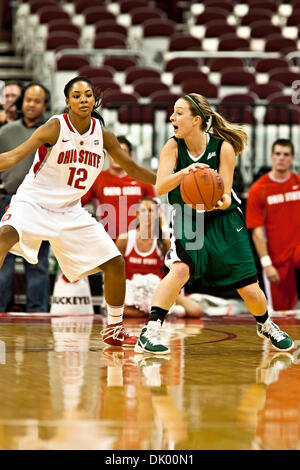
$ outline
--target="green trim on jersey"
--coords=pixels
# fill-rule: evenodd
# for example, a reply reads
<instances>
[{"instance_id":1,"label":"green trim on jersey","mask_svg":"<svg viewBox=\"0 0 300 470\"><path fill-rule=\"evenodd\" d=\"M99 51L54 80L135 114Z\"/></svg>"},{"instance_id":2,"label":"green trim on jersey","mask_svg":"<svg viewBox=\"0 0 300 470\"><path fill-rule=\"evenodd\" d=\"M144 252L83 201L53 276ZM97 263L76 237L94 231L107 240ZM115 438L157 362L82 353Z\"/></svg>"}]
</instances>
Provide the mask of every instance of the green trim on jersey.
<instances>
[{"instance_id":1,"label":"green trim on jersey","mask_svg":"<svg viewBox=\"0 0 300 470\"><path fill-rule=\"evenodd\" d=\"M196 162L203 163L209 165L212 169L219 170L220 160L220 153L222 144L224 140L214 137L212 133L208 133L209 137L209 141L203 154L198 159L194 159L190 156L184 139L180 139L173 137L177 143L178 147L178 154L177 165L173 173L175 173L183 169ZM232 204L225 210L214 210L209 212L205 212L205 219L210 219L218 216L222 216L224 213L229 212L239 206L238 201L234 198L232 198ZM184 202L181 196L180 189L180 184L178 186L168 193L168 200L171 205L179 204L184 207ZM192 210L195 216L196 211Z\"/></svg>"}]
</instances>

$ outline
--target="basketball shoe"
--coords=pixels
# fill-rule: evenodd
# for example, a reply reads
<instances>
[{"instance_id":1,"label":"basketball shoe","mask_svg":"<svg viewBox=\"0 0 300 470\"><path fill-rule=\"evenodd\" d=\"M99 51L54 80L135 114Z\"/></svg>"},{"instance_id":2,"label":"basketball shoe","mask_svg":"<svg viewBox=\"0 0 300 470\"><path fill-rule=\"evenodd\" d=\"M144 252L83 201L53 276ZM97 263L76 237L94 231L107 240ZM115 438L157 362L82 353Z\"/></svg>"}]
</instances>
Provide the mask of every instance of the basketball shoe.
<instances>
[{"instance_id":1,"label":"basketball shoe","mask_svg":"<svg viewBox=\"0 0 300 470\"><path fill-rule=\"evenodd\" d=\"M258 323L257 326L257 333L260 337L269 339L275 349L279 351L287 351L291 350L294 346L292 339L288 335L288 334L280 330L279 327L268 318L264 324Z\"/></svg>"},{"instance_id":2,"label":"basketball shoe","mask_svg":"<svg viewBox=\"0 0 300 470\"><path fill-rule=\"evenodd\" d=\"M155 321L149 321L147 325L143 328L141 332L135 347L134 351L138 353L142 353L144 352L154 354L166 354L170 353L169 348L165 346L160 343L160 336L161 322L159 319Z\"/></svg>"},{"instance_id":3,"label":"basketball shoe","mask_svg":"<svg viewBox=\"0 0 300 470\"><path fill-rule=\"evenodd\" d=\"M107 325L104 331L102 332L103 342L108 345L112 346L127 347L134 347L138 339L138 337L130 334L125 331L122 323Z\"/></svg>"}]
</instances>

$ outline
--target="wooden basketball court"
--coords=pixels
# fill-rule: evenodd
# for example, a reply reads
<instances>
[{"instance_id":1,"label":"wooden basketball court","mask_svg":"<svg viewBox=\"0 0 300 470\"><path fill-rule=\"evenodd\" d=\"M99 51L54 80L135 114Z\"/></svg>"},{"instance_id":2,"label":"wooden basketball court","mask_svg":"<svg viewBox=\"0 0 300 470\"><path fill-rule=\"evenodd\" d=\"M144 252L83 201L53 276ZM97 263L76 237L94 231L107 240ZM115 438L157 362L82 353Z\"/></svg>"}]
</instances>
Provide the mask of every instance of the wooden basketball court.
<instances>
[{"instance_id":1,"label":"wooden basketball court","mask_svg":"<svg viewBox=\"0 0 300 470\"><path fill-rule=\"evenodd\" d=\"M255 323L248 314L232 317L205 317L201 320L169 320L165 323L162 337L171 348L170 356L152 356L136 354L133 350L105 347L100 338L105 319L100 315L51 316L2 314L0 318L0 366L1 370L0 407L0 448L7 450L17 449L44 450L80 449L89 450L265 450L277 449L300 450L300 341L291 353L278 353L256 335ZM276 318L276 323L288 332L295 341L299 336L300 323L294 315ZM125 321L126 329L138 334L143 322L133 319Z\"/></svg>"}]
</instances>

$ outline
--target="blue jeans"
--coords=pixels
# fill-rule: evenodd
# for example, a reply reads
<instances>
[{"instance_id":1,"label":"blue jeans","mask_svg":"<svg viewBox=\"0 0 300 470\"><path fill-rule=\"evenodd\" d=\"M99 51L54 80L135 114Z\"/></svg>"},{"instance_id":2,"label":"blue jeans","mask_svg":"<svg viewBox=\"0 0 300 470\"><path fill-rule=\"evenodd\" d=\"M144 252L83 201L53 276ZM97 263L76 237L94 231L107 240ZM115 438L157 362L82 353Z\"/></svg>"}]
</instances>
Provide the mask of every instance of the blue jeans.
<instances>
[{"instance_id":1,"label":"blue jeans","mask_svg":"<svg viewBox=\"0 0 300 470\"><path fill-rule=\"evenodd\" d=\"M49 279L48 264L49 244L47 241L43 241L40 248L38 258L38 264L33 264L29 263L24 259L26 283L26 312L44 312L48 311L48 299ZM16 256L10 253L8 253L0 270L0 312L5 312L12 296L12 285ZM6 207L9 204L11 197L6 195L0 202L0 217L1 219Z\"/></svg>"}]
</instances>

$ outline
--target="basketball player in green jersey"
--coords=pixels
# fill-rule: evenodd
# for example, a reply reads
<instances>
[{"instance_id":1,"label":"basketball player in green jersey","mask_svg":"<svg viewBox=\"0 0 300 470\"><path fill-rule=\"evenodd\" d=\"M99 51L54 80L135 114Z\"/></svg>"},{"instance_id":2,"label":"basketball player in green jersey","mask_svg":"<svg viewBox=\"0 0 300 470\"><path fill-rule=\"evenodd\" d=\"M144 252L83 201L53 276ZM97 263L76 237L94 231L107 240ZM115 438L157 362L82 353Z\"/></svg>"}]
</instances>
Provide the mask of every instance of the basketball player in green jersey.
<instances>
[{"instance_id":1,"label":"basketball player in green jersey","mask_svg":"<svg viewBox=\"0 0 300 470\"><path fill-rule=\"evenodd\" d=\"M228 122L219 114L212 110L209 103L202 95L191 93L177 100L170 120L174 128L174 136L167 141L161 153L156 182L157 195L168 194L169 202L174 206L171 225L171 249L166 255L165 264L169 271L160 283L156 292L147 324L142 330L134 351L158 354L170 353L169 349L160 342L160 329L166 315L173 304L181 288L191 279L199 279L204 286L217 288L218 292L225 288L236 289L257 322L257 334L270 340L275 349L286 352L294 347L292 339L278 328L269 318L265 295L258 285L255 265L243 217L239 205L239 201L232 189L233 175L237 155L242 152L247 142L247 136L242 127ZM190 208L190 213L186 215L184 211L186 207L181 197L179 185L184 175L202 166L209 166L218 171L224 182L224 194L213 210L204 213L204 224L199 224L198 212ZM201 228L203 235L201 243Z\"/></svg>"}]
</instances>

